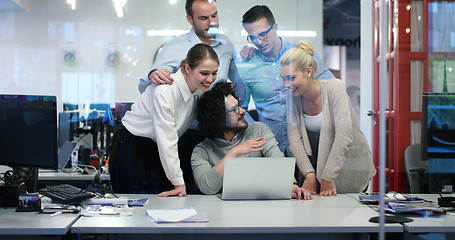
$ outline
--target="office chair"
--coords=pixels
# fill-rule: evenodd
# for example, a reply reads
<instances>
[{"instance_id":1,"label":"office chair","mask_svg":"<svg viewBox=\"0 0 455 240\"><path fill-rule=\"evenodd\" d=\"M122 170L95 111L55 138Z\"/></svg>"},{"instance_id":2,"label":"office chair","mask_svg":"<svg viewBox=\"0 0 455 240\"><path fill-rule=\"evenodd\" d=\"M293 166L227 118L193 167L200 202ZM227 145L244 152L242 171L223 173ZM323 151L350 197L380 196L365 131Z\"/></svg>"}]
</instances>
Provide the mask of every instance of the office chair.
<instances>
[{"instance_id":1,"label":"office chair","mask_svg":"<svg viewBox=\"0 0 455 240\"><path fill-rule=\"evenodd\" d=\"M427 188L428 182L426 178L427 174L426 174L428 166L428 161L422 160L421 153L420 144L412 144L407 147L404 153L404 158L407 177L408 181L409 191L411 193L423 193L428 192Z\"/></svg>"}]
</instances>

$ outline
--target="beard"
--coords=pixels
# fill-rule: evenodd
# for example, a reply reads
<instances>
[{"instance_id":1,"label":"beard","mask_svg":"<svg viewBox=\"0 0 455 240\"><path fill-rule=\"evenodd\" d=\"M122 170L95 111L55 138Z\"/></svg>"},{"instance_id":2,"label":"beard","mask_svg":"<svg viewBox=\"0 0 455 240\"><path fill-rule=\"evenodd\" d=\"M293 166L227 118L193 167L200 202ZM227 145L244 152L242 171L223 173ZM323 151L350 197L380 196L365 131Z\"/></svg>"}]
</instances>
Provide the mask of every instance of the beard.
<instances>
[{"instance_id":1,"label":"beard","mask_svg":"<svg viewBox=\"0 0 455 240\"><path fill-rule=\"evenodd\" d=\"M225 131L232 131L237 132L247 129L248 125L249 124L245 122L243 125L228 125L225 127Z\"/></svg>"},{"instance_id":2,"label":"beard","mask_svg":"<svg viewBox=\"0 0 455 240\"><path fill-rule=\"evenodd\" d=\"M210 26L207 32L206 31L205 29L201 28L197 25L195 23L193 19L193 24L192 24L194 31L195 32L197 36L208 39L214 39L217 33L218 27L219 29L219 24L214 24Z\"/></svg>"}]
</instances>

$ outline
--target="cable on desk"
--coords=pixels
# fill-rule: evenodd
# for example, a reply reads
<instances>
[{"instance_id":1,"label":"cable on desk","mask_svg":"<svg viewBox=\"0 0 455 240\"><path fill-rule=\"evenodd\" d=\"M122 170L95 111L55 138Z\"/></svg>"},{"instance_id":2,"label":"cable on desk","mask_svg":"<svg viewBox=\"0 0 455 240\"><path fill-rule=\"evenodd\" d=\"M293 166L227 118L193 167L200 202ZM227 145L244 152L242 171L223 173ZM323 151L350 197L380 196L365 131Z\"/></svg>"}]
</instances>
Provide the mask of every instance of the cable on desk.
<instances>
[{"instance_id":1,"label":"cable on desk","mask_svg":"<svg viewBox=\"0 0 455 240\"><path fill-rule=\"evenodd\" d=\"M8 170L4 173L1 173L0 176L0 180L2 180L5 184L9 186L19 184L24 182L24 179L17 171L13 170Z\"/></svg>"}]
</instances>

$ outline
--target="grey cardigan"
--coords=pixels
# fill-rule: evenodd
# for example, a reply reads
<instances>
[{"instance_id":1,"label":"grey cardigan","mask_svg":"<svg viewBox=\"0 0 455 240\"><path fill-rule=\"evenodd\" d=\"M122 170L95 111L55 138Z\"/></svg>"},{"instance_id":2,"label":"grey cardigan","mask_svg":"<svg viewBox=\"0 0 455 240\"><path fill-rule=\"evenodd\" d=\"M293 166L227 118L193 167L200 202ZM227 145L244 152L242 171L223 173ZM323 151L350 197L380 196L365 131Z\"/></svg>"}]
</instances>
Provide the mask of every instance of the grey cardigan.
<instances>
[{"instance_id":1,"label":"grey cardigan","mask_svg":"<svg viewBox=\"0 0 455 240\"><path fill-rule=\"evenodd\" d=\"M329 80L319 80L321 88L322 101L323 105L322 110L322 120L318 150L318 158L316 176L320 183L322 179L335 183L337 189L337 193L353 193L362 192L367 186L370 180L376 173L369 147L365 137L358 126L356 119L355 112L346 91L343 83L338 79L333 79ZM289 147L297 162L298 167L303 175L310 172L315 172L308 157L313 155L307 133L303 115L301 96L292 96L289 92L286 103L288 111L288 131Z\"/></svg>"}]
</instances>

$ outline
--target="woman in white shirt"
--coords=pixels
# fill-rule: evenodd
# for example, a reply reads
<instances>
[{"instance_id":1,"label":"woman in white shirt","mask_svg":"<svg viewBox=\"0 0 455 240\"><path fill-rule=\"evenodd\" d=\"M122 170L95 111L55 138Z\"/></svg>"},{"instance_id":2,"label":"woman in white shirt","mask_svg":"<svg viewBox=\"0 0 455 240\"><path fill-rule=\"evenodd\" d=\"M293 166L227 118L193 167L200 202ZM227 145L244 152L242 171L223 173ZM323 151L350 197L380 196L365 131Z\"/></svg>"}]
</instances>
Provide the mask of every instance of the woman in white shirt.
<instances>
[{"instance_id":1,"label":"woman in white shirt","mask_svg":"<svg viewBox=\"0 0 455 240\"><path fill-rule=\"evenodd\" d=\"M188 51L186 59L182 61L180 70L173 74L174 83L170 85L150 85L136 101L122 119L123 127L117 152L110 166L111 180L114 192L131 193L139 193L143 179L139 176L144 169L157 171L157 175L163 172L175 189L169 190L169 183L157 182L148 184L157 184L156 188L160 192L158 196L166 197L175 195L186 196L186 188L181 168L177 145L179 138L189 127L195 119L197 98L203 93L207 91L216 78L219 64L218 56L212 48L205 44L196 44ZM144 137L153 140L151 144L144 146ZM159 158L161 165L157 164Z\"/></svg>"}]
</instances>

